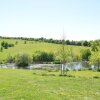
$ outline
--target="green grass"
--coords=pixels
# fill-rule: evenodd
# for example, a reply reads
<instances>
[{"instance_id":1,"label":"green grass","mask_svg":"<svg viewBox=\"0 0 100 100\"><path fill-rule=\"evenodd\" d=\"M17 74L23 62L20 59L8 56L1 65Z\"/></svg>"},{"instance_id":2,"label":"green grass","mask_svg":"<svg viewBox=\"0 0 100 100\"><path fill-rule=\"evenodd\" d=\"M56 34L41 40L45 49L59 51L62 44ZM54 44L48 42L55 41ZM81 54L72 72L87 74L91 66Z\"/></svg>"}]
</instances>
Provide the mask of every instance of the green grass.
<instances>
[{"instance_id":1,"label":"green grass","mask_svg":"<svg viewBox=\"0 0 100 100\"><path fill-rule=\"evenodd\" d=\"M45 70L32 70L14 69L0 69L0 100L99 100L100 94L100 78L93 78L93 76L97 76L100 77L100 73L99 72L87 71L72 71L68 72L68 75L74 75L75 77L76 78L70 77L63 77L59 76L60 72L49 72ZM55 76L50 76L51 74L55 74ZM47 76L42 76L44 74Z\"/></svg>"},{"instance_id":2,"label":"green grass","mask_svg":"<svg viewBox=\"0 0 100 100\"><path fill-rule=\"evenodd\" d=\"M0 45L2 41L6 41L6 42L15 44L17 40L18 42L18 44L13 47L7 49L3 49L3 52L0 52L0 60L4 60L10 55L14 56L19 53L26 53L30 55L32 58L33 53L36 51L41 51L52 52L56 54L54 55L58 55L57 52L59 52L60 48L61 50L61 45L57 44L49 43L41 42L27 41L27 44L24 44L24 40L20 40L8 39L0 39ZM79 55L80 55L80 51L81 49L85 49L88 47L76 46L70 46L68 47L72 47L74 53L78 54ZM66 48L67 50L67 45Z\"/></svg>"}]
</instances>

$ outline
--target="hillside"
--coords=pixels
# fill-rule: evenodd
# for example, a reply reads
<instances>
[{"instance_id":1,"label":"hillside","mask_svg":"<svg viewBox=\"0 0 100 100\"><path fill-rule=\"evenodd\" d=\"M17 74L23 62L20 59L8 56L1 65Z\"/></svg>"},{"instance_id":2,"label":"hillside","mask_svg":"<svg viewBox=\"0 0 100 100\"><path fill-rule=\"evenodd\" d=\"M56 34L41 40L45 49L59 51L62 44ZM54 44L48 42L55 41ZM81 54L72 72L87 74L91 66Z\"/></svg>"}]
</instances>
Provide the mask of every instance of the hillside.
<instances>
[{"instance_id":1,"label":"hillside","mask_svg":"<svg viewBox=\"0 0 100 100\"><path fill-rule=\"evenodd\" d=\"M62 45L61 44L57 44L42 42L32 41L17 39L0 39L0 45L2 41L6 41L5 42L14 44L14 47L10 47L7 49L3 49L2 53L1 51L0 54L0 60L5 60L9 55L14 56L19 53L26 53L30 55L32 58L33 53L36 51L40 51L53 52L56 56L57 54L57 53L62 47ZM68 45L65 46L67 50L67 47L71 47L73 51L74 52L79 55L80 54L80 50L88 48L89 47L77 46L67 46Z\"/></svg>"}]
</instances>

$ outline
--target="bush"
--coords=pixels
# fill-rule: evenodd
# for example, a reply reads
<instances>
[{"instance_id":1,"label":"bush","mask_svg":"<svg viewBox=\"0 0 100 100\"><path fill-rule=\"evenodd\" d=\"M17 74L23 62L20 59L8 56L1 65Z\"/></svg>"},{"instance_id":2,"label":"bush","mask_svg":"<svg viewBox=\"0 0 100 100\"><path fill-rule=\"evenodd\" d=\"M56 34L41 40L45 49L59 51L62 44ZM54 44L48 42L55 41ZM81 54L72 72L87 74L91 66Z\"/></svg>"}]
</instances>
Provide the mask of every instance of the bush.
<instances>
[{"instance_id":1,"label":"bush","mask_svg":"<svg viewBox=\"0 0 100 100\"><path fill-rule=\"evenodd\" d=\"M93 78L97 78L95 79L100 78L99 76L93 76Z\"/></svg>"},{"instance_id":2,"label":"bush","mask_svg":"<svg viewBox=\"0 0 100 100\"><path fill-rule=\"evenodd\" d=\"M46 62L50 62L54 61L54 55L51 53L44 52L36 51L34 55L33 56L33 63L34 61L37 62L43 62L41 63Z\"/></svg>"},{"instance_id":3,"label":"bush","mask_svg":"<svg viewBox=\"0 0 100 100\"><path fill-rule=\"evenodd\" d=\"M20 67L23 68L27 68L27 67L31 61L30 57L26 54L18 54L15 58L15 63L20 69Z\"/></svg>"},{"instance_id":4,"label":"bush","mask_svg":"<svg viewBox=\"0 0 100 100\"><path fill-rule=\"evenodd\" d=\"M82 60L84 60L88 61L90 56L91 56L91 52L90 49L85 49L87 50L83 50L82 53Z\"/></svg>"},{"instance_id":5,"label":"bush","mask_svg":"<svg viewBox=\"0 0 100 100\"><path fill-rule=\"evenodd\" d=\"M3 47L1 47L0 50L0 52L3 52Z\"/></svg>"},{"instance_id":6,"label":"bush","mask_svg":"<svg viewBox=\"0 0 100 100\"><path fill-rule=\"evenodd\" d=\"M9 55L6 60L7 63L14 63L15 58Z\"/></svg>"},{"instance_id":7,"label":"bush","mask_svg":"<svg viewBox=\"0 0 100 100\"><path fill-rule=\"evenodd\" d=\"M8 49L8 47L14 47L14 44L8 43L4 41L0 43L2 44L1 45L4 49Z\"/></svg>"},{"instance_id":8,"label":"bush","mask_svg":"<svg viewBox=\"0 0 100 100\"><path fill-rule=\"evenodd\" d=\"M61 61L60 60L56 60L52 63L57 64L61 64Z\"/></svg>"}]
</instances>

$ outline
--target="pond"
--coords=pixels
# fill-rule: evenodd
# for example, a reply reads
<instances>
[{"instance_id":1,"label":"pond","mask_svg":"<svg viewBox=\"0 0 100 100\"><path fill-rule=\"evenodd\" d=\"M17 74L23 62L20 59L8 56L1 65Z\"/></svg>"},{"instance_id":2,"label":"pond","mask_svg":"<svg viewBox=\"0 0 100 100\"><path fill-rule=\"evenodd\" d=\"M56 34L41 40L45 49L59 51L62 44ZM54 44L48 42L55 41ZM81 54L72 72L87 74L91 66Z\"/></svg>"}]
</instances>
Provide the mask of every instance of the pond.
<instances>
[{"instance_id":1,"label":"pond","mask_svg":"<svg viewBox=\"0 0 100 100\"><path fill-rule=\"evenodd\" d=\"M91 67L93 70L94 68L93 64L92 66L88 66L90 65L85 61L83 62L75 62L67 63L64 68L66 71L66 69L71 70L78 70L84 68L82 69L87 69ZM36 69L49 68L55 68L59 70L61 69L61 64L31 64L26 68L31 69ZM0 68L13 68L14 69L18 67L13 63L14 64L7 63L9 64L2 64L1 63Z\"/></svg>"}]
</instances>

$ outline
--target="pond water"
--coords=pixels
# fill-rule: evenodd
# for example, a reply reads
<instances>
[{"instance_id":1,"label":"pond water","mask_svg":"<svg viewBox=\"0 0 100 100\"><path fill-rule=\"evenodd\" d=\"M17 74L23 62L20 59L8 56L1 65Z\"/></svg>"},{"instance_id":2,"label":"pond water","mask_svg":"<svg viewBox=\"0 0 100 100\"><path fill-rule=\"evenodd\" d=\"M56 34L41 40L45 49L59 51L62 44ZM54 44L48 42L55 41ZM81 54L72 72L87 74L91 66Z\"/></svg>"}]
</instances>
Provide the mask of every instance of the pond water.
<instances>
[{"instance_id":1,"label":"pond water","mask_svg":"<svg viewBox=\"0 0 100 100\"><path fill-rule=\"evenodd\" d=\"M92 65L93 66L88 66L90 65L86 62L70 62L72 63L67 63L64 68L66 71L66 69L71 70L78 70L83 68L88 69L90 67L93 69L94 69L94 66ZM61 68L61 64L30 64L28 67L28 69L36 69L49 68L55 68L60 70ZM16 64L12 63L14 64L2 64L1 63L0 68L13 68L14 69L18 67L14 65Z\"/></svg>"},{"instance_id":2,"label":"pond water","mask_svg":"<svg viewBox=\"0 0 100 100\"><path fill-rule=\"evenodd\" d=\"M78 70L83 68L84 69L88 69L90 67L88 63L84 61L85 62L74 62L68 63L65 65L65 69L72 70Z\"/></svg>"}]
</instances>

